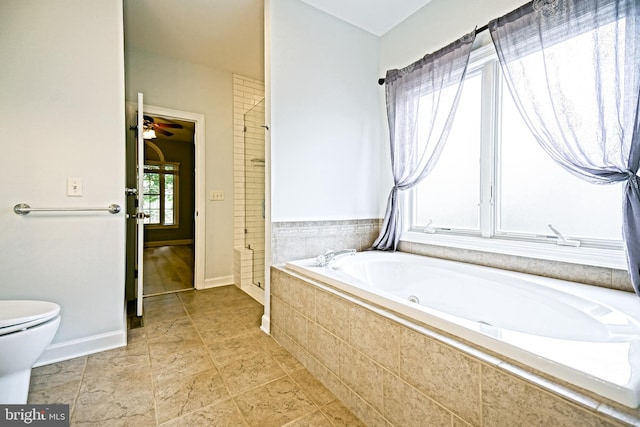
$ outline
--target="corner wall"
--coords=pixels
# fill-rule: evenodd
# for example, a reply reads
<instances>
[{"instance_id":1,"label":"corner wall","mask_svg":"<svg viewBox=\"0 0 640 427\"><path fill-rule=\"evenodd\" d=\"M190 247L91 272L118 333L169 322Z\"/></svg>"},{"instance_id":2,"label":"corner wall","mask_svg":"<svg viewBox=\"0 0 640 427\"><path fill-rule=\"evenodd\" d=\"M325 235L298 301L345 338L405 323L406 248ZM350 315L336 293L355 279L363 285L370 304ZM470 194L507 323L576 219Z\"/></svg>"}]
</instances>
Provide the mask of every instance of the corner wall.
<instances>
[{"instance_id":1,"label":"corner wall","mask_svg":"<svg viewBox=\"0 0 640 427\"><path fill-rule=\"evenodd\" d=\"M31 213L20 217L11 210L16 203L27 203L33 207L106 207L113 203L125 207L125 127L123 17L121 0L59 0L48 2L36 0L3 0L0 4L0 94L0 127L3 141L0 159L0 253L0 299L37 299L53 301L61 305L61 325L52 343L38 363L65 359L126 344L126 330L124 306L125 250L125 220L123 212L114 215L104 212ZM68 197L66 187L68 177L83 179L82 197Z\"/></svg>"},{"instance_id":2,"label":"corner wall","mask_svg":"<svg viewBox=\"0 0 640 427\"><path fill-rule=\"evenodd\" d=\"M379 170L381 153L380 142L381 119L378 103L380 88L377 83L378 45L377 37L303 3L298 0L281 0L271 2L265 14L270 21L270 34L265 39L270 41L267 57L270 93L271 159L271 222L341 220L376 218L381 216L378 189L389 172Z\"/></svg>"}]
</instances>

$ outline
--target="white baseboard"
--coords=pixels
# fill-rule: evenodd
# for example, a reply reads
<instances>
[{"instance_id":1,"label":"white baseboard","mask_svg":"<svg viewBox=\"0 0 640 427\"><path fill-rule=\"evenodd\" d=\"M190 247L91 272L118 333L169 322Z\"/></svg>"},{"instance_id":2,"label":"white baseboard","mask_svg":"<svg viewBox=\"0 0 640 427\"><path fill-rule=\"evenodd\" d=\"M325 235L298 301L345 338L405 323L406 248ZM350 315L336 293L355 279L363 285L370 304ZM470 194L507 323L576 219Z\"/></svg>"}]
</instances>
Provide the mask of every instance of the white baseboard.
<instances>
[{"instance_id":1,"label":"white baseboard","mask_svg":"<svg viewBox=\"0 0 640 427\"><path fill-rule=\"evenodd\" d=\"M45 365L103 351L125 346L127 345L127 334L126 329L123 329L86 337L74 340L65 341L49 345L35 364L34 367Z\"/></svg>"},{"instance_id":2,"label":"white baseboard","mask_svg":"<svg viewBox=\"0 0 640 427\"><path fill-rule=\"evenodd\" d=\"M243 286L240 289L246 293L258 302L264 306L264 290L255 285L251 284Z\"/></svg>"},{"instance_id":3,"label":"white baseboard","mask_svg":"<svg viewBox=\"0 0 640 427\"><path fill-rule=\"evenodd\" d=\"M269 335L270 335L270 319L266 314L262 316L262 325L261 323L260 329L265 333Z\"/></svg>"},{"instance_id":4,"label":"white baseboard","mask_svg":"<svg viewBox=\"0 0 640 427\"><path fill-rule=\"evenodd\" d=\"M204 283L202 287L197 287L197 289L205 289L217 287L230 285L234 284L234 278L232 274L228 276L223 276L217 278L205 279Z\"/></svg>"}]
</instances>

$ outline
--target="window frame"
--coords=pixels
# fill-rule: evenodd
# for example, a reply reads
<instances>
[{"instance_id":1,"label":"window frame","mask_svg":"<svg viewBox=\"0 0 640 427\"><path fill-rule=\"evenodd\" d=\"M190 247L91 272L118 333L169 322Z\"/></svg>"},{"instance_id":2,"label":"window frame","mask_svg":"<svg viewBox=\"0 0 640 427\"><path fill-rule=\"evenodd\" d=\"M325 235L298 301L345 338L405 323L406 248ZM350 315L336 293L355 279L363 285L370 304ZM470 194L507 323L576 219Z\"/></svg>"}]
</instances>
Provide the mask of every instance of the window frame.
<instances>
[{"instance_id":1,"label":"window frame","mask_svg":"<svg viewBox=\"0 0 640 427\"><path fill-rule=\"evenodd\" d=\"M169 162L146 160L143 166L143 174L151 173L160 175L159 184L160 188L160 192L159 196L160 200L160 223L145 223L144 226L147 229L168 229L179 228L179 217L178 213L179 201L179 180L180 162ZM165 204L165 189L164 176L169 174L174 176L173 190L173 214L174 220L172 224L163 224L164 220ZM161 167L158 172L152 171L147 172L147 166ZM171 165L175 168L168 174L163 167L168 164ZM143 192L143 201L146 193ZM144 203L143 205L143 213L144 211Z\"/></svg>"},{"instance_id":2,"label":"window frame","mask_svg":"<svg viewBox=\"0 0 640 427\"><path fill-rule=\"evenodd\" d=\"M413 227L413 219L415 212L415 190L411 189L401 195L400 202L405 206L403 223L407 225L401 236L401 241L472 250L593 266L627 270L626 258L622 242L584 240L580 247L559 246L555 236L535 236L496 232L499 212L496 201L499 196L498 173L499 151L497 146L500 133L500 100L504 89L494 44L485 42L482 46L474 49L469 60L468 77L480 71L484 74L482 78L480 172L479 230L466 231L440 227L429 227L428 231L423 227Z\"/></svg>"}]
</instances>

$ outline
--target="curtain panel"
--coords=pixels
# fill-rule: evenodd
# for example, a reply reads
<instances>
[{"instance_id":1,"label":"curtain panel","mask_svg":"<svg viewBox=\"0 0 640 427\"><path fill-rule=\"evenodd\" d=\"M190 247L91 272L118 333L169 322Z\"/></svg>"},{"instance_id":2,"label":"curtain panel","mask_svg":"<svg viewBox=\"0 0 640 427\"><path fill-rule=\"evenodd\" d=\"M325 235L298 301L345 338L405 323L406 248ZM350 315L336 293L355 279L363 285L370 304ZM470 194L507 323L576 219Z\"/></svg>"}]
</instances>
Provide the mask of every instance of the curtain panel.
<instances>
[{"instance_id":1,"label":"curtain panel","mask_svg":"<svg viewBox=\"0 0 640 427\"><path fill-rule=\"evenodd\" d=\"M624 183L623 220L623 234L630 276L636 293L640 296L640 194L637 175L640 159L640 4L637 0L536 0L488 24L508 88L522 116L539 144L558 165L582 179L595 184Z\"/></svg>"},{"instance_id":2,"label":"curtain panel","mask_svg":"<svg viewBox=\"0 0 640 427\"><path fill-rule=\"evenodd\" d=\"M387 70L385 81L386 91L386 101L390 138L391 160L394 185L390 192L381 232L371 249L396 251L402 229L399 201L400 192L413 187L428 175L437 162L444 146L453 121L468 66L472 45L475 39L475 30L451 44L402 69Z\"/></svg>"}]
</instances>

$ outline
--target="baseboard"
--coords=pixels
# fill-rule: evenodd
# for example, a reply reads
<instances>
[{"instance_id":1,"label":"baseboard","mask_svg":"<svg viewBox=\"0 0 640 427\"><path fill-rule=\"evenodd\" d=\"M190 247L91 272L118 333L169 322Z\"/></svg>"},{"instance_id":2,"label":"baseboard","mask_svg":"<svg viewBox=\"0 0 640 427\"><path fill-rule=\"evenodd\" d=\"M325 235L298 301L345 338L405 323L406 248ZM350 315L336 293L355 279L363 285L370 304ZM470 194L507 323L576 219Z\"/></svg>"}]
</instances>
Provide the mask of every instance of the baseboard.
<instances>
[{"instance_id":1,"label":"baseboard","mask_svg":"<svg viewBox=\"0 0 640 427\"><path fill-rule=\"evenodd\" d=\"M202 287L198 287L197 289L205 289L217 287L230 285L234 284L234 278L232 274L228 276L224 276L216 278L206 279Z\"/></svg>"},{"instance_id":2,"label":"baseboard","mask_svg":"<svg viewBox=\"0 0 640 427\"><path fill-rule=\"evenodd\" d=\"M182 240L178 240L156 241L152 241L146 242L144 243L144 247L151 247L168 246L185 245L189 245L194 243L194 239L184 239Z\"/></svg>"},{"instance_id":3,"label":"baseboard","mask_svg":"<svg viewBox=\"0 0 640 427\"><path fill-rule=\"evenodd\" d=\"M269 335L270 335L270 319L265 313L262 317L262 323L260 327L261 330L265 333Z\"/></svg>"},{"instance_id":4,"label":"baseboard","mask_svg":"<svg viewBox=\"0 0 640 427\"><path fill-rule=\"evenodd\" d=\"M34 367L45 365L71 359L82 356L112 349L125 346L127 345L127 335L126 330L117 330L111 332L95 335L74 340L65 341L49 345L35 364Z\"/></svg>"},{"instance_id":5,"label":"baseboard","mask_svg":"<svg viewBox=\"0 0 640 427\"><path fill-rule=\"evenodd\" d=\"M240 289L246 293L262 305L264 306L264 299L265 301L264 294L264 290L255 285L251 284L250 285L242 286Z\"/></svg>"}]
</instances>

